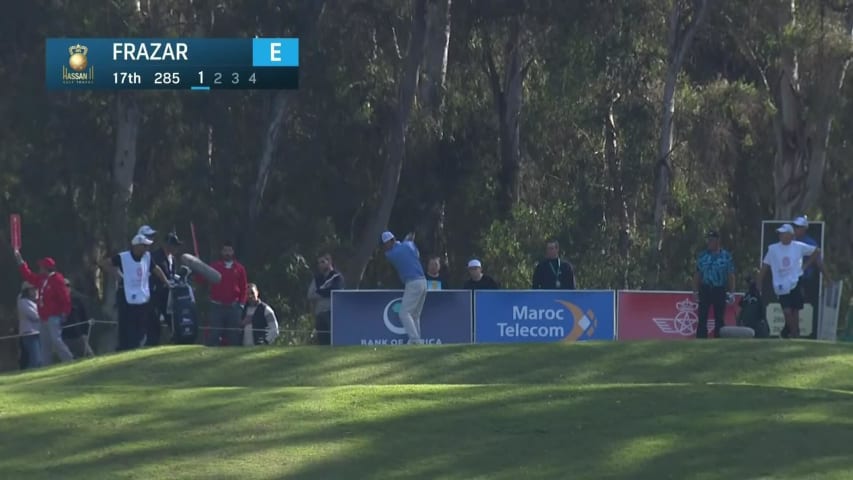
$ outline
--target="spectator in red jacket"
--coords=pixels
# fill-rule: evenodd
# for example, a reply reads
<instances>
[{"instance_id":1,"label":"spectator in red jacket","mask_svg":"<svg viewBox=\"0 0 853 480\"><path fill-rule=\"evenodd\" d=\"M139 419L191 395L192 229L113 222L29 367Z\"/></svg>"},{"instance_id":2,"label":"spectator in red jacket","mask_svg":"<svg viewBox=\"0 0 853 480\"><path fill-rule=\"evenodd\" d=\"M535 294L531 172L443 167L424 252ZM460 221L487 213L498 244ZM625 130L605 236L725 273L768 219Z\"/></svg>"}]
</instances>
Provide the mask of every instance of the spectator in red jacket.
<instances>
[{"instance_id":1,"label":"spectator in red jacket","mask_svg":"<svg viewBox=\"0 0 853 480\"><path fill-rule=\"evenodd\" d=\"M209 322L210 330L206 340L207 346L219 346L222 338L228 346L242 346L243 329L241 325L243 305L247 302L247 293L248 289L247 274L244 266L235 260L233 244L225 241L221 250L221 259L214 262L209 266L221 274L221 282L210 285L210 299ZM207 283L203 276L198 276L199 283Z\"/></svg>"},{"instance_id":2,"label":"spectator in red jacket","mask_svg":"<svg viewBox=\"0 0 853 480\"><path fill-rule=\"evenodd\" d=\"M40 340L42 352L42 365L49 365L52 361L52 354L55 353L63 363L73 360L73 355L62 339L62 326L65 319L70 314L72 306L69 290L61 273L57 271L56 261L48 256L38 261L38 273L32 272L20 253L16 251L15 255L19 270L24 280L38 289L38 311L42 326L40 334Z\"/></svg>"}]
</instances>

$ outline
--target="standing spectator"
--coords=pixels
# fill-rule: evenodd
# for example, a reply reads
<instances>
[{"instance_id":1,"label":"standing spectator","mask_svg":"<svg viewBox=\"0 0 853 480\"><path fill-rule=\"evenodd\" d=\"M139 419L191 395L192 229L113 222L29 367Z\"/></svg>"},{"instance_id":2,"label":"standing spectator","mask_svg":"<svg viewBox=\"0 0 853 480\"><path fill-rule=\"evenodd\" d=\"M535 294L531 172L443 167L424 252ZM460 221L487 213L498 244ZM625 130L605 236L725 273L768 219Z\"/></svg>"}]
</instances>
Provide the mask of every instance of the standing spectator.
<instances>
[{"instance_id":1,"label":"standing spectator","mask_svg":"<svg viewBox=\"0 0 853 480\"><path fill-rule=\"evenodd\" d=\"M404 290L399 315L402 324L409 338L409 344L423 344L420 333L420 318L427 293L427 283L419 257L419 253L414 241L414 234L411 233L400 243L391 232L386 231L381 234L380 241L386 257L396 270L404 286Z\"/></svg>"},{"instance_id":2,"label":"standing spectator","mask_svg":"<svg viewBox=\"0 0 853 480\"><path fill-rule=\"evenodd\" d=\"M33 285L25 281L22 285L21 290L17 302L17 309L19 324L20 345L22 357L21 369L28 369L39 368L42 364L42 351L39 339L41 324L37 303L37 290Z\"/></svg>"},{"instance_id":3,"label":"standing spectator","mask_svg":"<svg viewBox=\"0 0 853 480\"><path fill-rule=\"evenodd\" d=\"M119 280L116 295L116 304L118 308L119 323L118 328L119 334L118 351L124 351L138 348L142 346L142 342L151 313L151 295L149 279L152 274L157 276L162 284L168 286L170 283L161 269L153 263L149 248L153 241L143 235L137 234L131 241L130 249L122 252L102 262L101 267L112 272Z\"/></svg>"},{"instance_id":4,"label":"standing spectator","mask_svg":"<svg viewBox=\"0 0 853 480\"><path fill-rule=\"evenodd\" d=\"M439 290L446 289L448 284L441 270L441 257L437 255L434 255L429 257L427 264L426 278L428 287L428 290Z\"/></svg>"},{"instance_id":5,"label":"standing spectator","mask_svg":"<svg viewBox=\"0 0 853 480\"><path fill-rule=\"evenodd\" d=\"M469 290L495 290L499 289L498 283L489 276L484 274L482 270L482 263L477 259L471 259L468 264L469 279L464 283L464 289Z\"/></svg>"},{"instance_id":6,"label":"standing spectator","mask_svg":"<svg viewBox=\"0 0 853 480\"><path fill-rule=\"evenodd\" d=\"M71 302L70 295L63 276L57 269L55 260L48 256L38 261L39 273L33 273L18 251L15 255L23 279L30 284L38 287L37 299L39 316L42 322L39 336L42 352L42 365L48 365L52 363L52 356L55 352L62 362L67 362L73 359L72 354L62 339L62 327L63 321L69 314L71 310Z\"/></svg>"},{"instance_id":7,"label":"standing spectator","mask_svg":"<svg viewBox=\"0 0 853 480\"><path fill-rule=\"evenodd\" d=\"M731 254L721 247L718 231L710 231L706 234L707 248L698 256L694 278L693 293L699 304L698 317L697 338L707 338L707 322L710 308L713 307L715 323L715 338L719 338L721 329L724 325L725 311L727 303L732 303L735 284L734 264Z\"/></svg>"},{"instance_id":8,"label":"standing spectator","mask_svg":"<svg viewBox=\"0 0 853 480\"><path fill-rule=\"evenodd\" d=\"M763 288L763 279L769 269L771 275L773 287L784 313L789 338L799 338L799 313L804 305L802 293L801 277L804 270L811 266L821 255L821 250L816 247L794 240L794 230L791 224L785 224L777 229L780 241L769 246L763 262L758 281L759 288ZM809 256L808 261L802 262L805 256Z\"/></svg>"},{"instance_id":9,"label":"standing spectator","mask_svg":"<svg viewBox=\"0 0 853 480\"><path fill-rule=\"evenodd\" d=\"M66 277L65 281L70 293L72 307L62 331L63 339L76 357L93 357L94 353L89 343L89 328L87 311L84 300L80 294L72 288L70 280Z\"/></svg>"},{"instance_id":10,"label":"standing spectator","mask_svg":"<svg viewBox=\"0 0 853 480\"><path fill-rule=\"evenodd\" d=\"M247 293L247 302L242 311L242 319L241 324L244 328L243 337L243 346L267 345L272 344L279 335L279 326L273 308L260 299L258 286L253 283L249 283Z\"/></svg>"},{"instance_id":11,"label":"standing spectator","mask_svg":"<svg viewBox=\"0 0 853 480\"><path fill-rule=\"evenodd\" d=\"M315 329L317 337L317 345L329 345L331 338L331 291L346 288L343 276L334 269L331 254L325 254L318 257L317 264L318 271L309 286L308 295L309 302L313 303L313 309L315 317Z\"/></svg>"},{"instance_id":12,"label":"standing spectator","mask_svg":"<svg viewBox=\"0 0 853 480\"><path fill-rule=\"evenodd\" d=\"M567 261L560 258L560 249L558 241L552 239L546 243L546 253L545 258L536 267L533 275L532 286L533 289L556 290L562 289L567 290L572 290L576 289L576 283L575 274L572 265Z\"/></svg>"},{"instance_id":13,"label":"standing spectator","mask_svg":"<svg viewBox=\"0 0 853 480\"><path fill-rule=\"evenodd\" d=\"M169 289L156 282L152 283L152 292L153 314L150 318L147 327L146 346L155 346L160 344L162 324L172 325L171 316L168 310ZM175 232L168 234L165 243L158 249L152 253L152 260L164 273L168 280L173 281L177 272L179 251L182 242Z\"/></svg>"},{"instance_id":14,"label":"standing spectator","mask_svg":"<svg viewBox=\"0 0 853 480\"><path fill-rule=\"evenodd\" d=\"M820 277L817 273L815 267L811 266L803 271L803 275L800 279L800 285L803 290L803 303L809 303L812 307L812 334L808 337L817 339L817 328L818 310L820 307ZM809 235L809 221L807 217L803 216L794 219L794 240L816 247L818 246L817 241ZM780 335L784 338L788 336L787 324ZM802 258L804 262L809 262L809 255Z\"/></svg>"},{"instance_id":15,"label":"standing spectator","mask_svg":"<svg viewBox=\"0 0 853 480\"><path fill-rule=\"evenodd\" d=\"M210 285L210 305L209 316L210 330L206 340L206 346L219 346L223 340L227 346L241 346L242 329L240 325L243 306L247 301L248 286L247 273L243 265L235 259L234 248L232 242L224 242L220 253L222 258L212 263L211 267L221 274L221 282ZM202 276L198 276L199 283L210 283Z\"/></svg>"}]
</instances>

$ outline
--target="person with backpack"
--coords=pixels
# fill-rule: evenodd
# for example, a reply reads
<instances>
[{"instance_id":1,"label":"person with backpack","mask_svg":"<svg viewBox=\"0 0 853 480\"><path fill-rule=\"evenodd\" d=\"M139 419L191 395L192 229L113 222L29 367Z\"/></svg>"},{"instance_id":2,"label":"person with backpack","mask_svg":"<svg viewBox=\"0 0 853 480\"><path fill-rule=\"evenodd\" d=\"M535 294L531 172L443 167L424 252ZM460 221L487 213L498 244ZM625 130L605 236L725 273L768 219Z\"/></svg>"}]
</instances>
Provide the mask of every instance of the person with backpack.
<instances>
[{"instance_id":1,"label":"person with backpack","mask_svg":"<svg viewBox=\"0 0 853 480\"><path fill-rule=\"evenodd\" d=\"M754 332L754 338L769 338L769 326L766 320L765 304L764 304L757 281L750 277L748 280L749 286L746 293L740 300L740 311L737 318L737 325L751 328Z\"/></svg>"},{"instance_id":2,"label":"person with backpack","mask_svg":"<svg viewBox=\"0 0 853 480\"><path fill-rule=\"evenodd\" d=\"M69 289L71 300L71 312L66 318L63 325L62 335L63 339L77 357L93 357L94 353L89 343L89 330L88 315L84 300L80 294L73 289L70 280L66 278L65 281L66 285Z\"/></svg>"}]
</instances>

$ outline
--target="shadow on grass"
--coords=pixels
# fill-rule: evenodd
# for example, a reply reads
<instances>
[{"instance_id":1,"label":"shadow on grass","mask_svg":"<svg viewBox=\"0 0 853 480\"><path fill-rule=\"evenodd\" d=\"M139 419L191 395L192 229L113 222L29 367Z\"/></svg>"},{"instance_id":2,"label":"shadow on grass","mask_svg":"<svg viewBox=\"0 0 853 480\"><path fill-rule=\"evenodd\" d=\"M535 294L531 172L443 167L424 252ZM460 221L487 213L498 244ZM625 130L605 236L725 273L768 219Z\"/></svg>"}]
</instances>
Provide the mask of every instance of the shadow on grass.
<instances>
[{"instance_id":1,"label":"shadow on grass","mask_svg":"<svg viewBox=\"0 0 853 480\"><path fill-rule=\"evenodd\" d=\"M83 387L64 389L69 399L38 404L39 393L10 393L0 405L3 438L17 438L0 448L0 470L15 478L172 478L473 479L562 478L608 480L625 479L655 479L850 478L853 464L847 448L853 441L853 396L845 393L746 386L699 385L623 386L577 389L560 385L449 386L256 389L237 388L160 391L154 388L109 389L100 394L87 393Z\"/></svg>"},{"instance_id":2,"label":"shadow on grass","mask_svg":"<svg viewBox=\"0 0 853 480\"><path fill-rule=\"evenodd\" d=\"M706 342L639 342L527 345L486 345L360 348L303 347L246 349L213 349L202 347L166 347L104 357L26 374L0 376L0 388L35 388L82 384L137 385L161 385L165 387L248 386L254 387L416 384L562 384L571 385L613 383L750 383L853 390L853 349L849 345L806 342L753 341L710 341Z\"/></svg>"}]
</instances>

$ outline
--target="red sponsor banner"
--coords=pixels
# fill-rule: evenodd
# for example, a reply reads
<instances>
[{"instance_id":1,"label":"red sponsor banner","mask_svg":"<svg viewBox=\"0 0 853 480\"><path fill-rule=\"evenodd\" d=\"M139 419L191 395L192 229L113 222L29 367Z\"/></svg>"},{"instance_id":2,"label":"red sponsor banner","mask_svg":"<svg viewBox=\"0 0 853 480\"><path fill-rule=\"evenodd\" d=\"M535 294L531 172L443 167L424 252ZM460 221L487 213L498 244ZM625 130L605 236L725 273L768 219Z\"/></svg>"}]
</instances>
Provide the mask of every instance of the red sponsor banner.
<instances>
[{"instance_id":1,"label":"red sponsor banner","mask_svg":"<svg viewBox=\"0 0 853 480\"><path fill-rule=\"evenodd\" d=\"M618 291L617 326L617 340L656 340L661 339L674 340L695 339L698 323L698 302L694 301L692 292L684 291ZM725 325L736 325L737 306L743 294L735 294L735 303L726 306ZM715 323L713 309L710 310L708 322L709 337L713 337Z\"/></svg>"},{"instance_id":2,"label":"red sponsor banner","mask_svg":"<svg viewBox=\"0 0 853 480\"><path fill-rule=\"evenodd\" d=\"M10 214L10 239L11 245L14 251L20 251L22 245L21 238L21 219L19 214Z\"/></svg>"}]
</instances>

